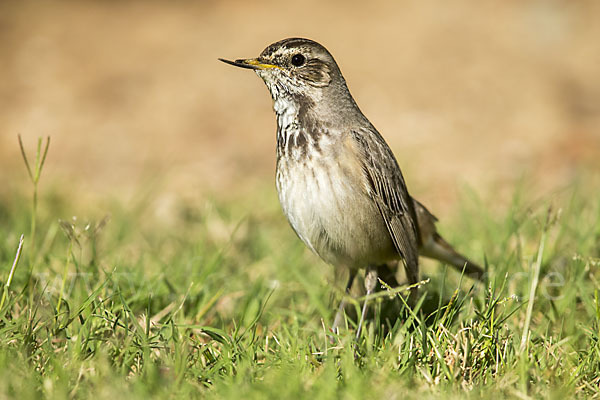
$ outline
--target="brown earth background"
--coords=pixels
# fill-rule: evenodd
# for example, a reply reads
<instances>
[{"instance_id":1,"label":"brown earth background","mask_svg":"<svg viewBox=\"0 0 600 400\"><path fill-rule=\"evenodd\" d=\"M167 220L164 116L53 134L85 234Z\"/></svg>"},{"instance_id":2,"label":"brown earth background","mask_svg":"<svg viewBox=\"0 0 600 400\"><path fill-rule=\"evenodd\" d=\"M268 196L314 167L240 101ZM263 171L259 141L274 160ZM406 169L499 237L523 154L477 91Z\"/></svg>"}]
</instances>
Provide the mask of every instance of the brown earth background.
<instances>
[{"instance_id":1,"label":"brown earth background","mask_svg":"<svg viewBox=\"0 0 600 400\"><path fill-rule=\"evenodd\" d=\"M309 37L324 44L335 56L358 104L387 140L399 160L411 191L439 213L455 206L460 188L468 186L488 200L511 193L516 182L524 177L533 192L543 195L569 185L583 171L600 171L600 1L593 1L380 1L164 1L1 1L0 6L0 180L5 183L26 182L16 135L21 134L28 150L33 151L38 136L51 135L52 141L43 180L59 182L67 193L83 193L95 196L129 196L147 185L159 185L158 191L168 197L237 196L257 188L273 190L275 123L267 90L255 74L219 63L217 57L234 58L255 56L270 43L289 36Z\"/></svg>"}]
</instances>

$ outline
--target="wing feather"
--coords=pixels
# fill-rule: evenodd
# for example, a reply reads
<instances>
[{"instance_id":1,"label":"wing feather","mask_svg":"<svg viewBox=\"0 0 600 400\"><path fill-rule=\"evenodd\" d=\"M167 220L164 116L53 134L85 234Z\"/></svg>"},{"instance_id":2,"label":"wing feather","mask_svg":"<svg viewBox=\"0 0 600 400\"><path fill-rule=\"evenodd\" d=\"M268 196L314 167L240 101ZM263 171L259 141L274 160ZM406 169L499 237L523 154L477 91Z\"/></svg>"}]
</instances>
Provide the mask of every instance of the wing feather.
<instances>
[{"instance_id":1,"label":"wing feather","mask_svg":"<svg viewBox=\"0 0 600 400\"><path fill-rule=\"evenodd\" d=\"M354 137L357 142L362 153L363 170L368 182L368 191L370 196L376 204L386 225L396 249L405 261L407 274L410 281L414 283L418 280L418 255L419 237L417 221L414 206L407 189L401 171L393 154L379 133L373 128L369 134L377 140L371 141L366 139L358 132L354 132Z\"/></svg>"}]
</instances>

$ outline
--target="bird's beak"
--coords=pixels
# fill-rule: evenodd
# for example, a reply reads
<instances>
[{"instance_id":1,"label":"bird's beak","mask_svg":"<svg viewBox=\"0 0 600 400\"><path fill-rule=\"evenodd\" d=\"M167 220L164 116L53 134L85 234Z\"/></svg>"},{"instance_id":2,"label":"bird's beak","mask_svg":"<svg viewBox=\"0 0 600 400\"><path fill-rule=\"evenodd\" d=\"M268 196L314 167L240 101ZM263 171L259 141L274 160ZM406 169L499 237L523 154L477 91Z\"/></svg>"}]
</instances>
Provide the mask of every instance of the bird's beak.
<instances>
[{"instance_id":1,"label":"bird's beak","mask_svg":"<svg viewBox=\"0 0 600 400\"><path fill-rule=\"evenodd\" d=\"M227 60L225 59L219 58L219 60L225 63L238 67L256 70L272 69L274 68L279 69L280 67L272 64L264 63L255 58L253 59L238 59L234 61Z\"/></svg>"}]
</instances>

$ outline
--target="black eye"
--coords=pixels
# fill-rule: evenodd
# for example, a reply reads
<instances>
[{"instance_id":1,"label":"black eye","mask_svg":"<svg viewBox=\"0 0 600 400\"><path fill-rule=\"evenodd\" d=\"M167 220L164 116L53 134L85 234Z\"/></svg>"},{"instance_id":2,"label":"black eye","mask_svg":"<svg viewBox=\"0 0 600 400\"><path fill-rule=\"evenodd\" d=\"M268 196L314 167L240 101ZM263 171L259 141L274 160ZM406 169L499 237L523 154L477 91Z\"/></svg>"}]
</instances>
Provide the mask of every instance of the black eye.
<instances>
[{"instance_id":1,"label":"black eye","mask_svg":"<svg viewBox=\"0 0 600 400\"><path fill-rule=\"evenodd\" d=\"M305 62L306 61L305 57L301 54L296 54L292 57L291 62L294 66L298 67L302 66Z\"/></svg>"}]
</instances>

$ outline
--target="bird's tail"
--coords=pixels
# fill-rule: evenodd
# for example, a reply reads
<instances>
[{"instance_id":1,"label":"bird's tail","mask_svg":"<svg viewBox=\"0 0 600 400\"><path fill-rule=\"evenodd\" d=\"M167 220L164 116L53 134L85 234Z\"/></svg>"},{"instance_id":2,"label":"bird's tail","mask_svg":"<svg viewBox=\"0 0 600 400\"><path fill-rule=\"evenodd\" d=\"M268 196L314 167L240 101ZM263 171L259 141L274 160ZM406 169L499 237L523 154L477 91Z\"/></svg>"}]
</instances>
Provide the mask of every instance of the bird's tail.
<instances>
[{"instance_id":1,"label":"bird's tail","mask_svg":"<svg viewBox=\"0 0 600 400\"><path fill-rule=\"evenodd\" d=\"M456 251L451 245L447 242L435 231L422 246L422 250L421 254L426 257L432 258L443 262L449 264L460 272L464 271L464 275L476 280L483 281L484 279L484 271L480 266Z\"/></svg>"},{"instance_id":2,"label":"bird's tail","mask_svg":"<svg viewBox=\"0 0 600 400\"><path fill-rule=\"evenodd\" d=\"M424 206L413 197L413 202L415 209L421 241L421 246L419 250L420 255L438 260L451 265L460 272L464 271L464 275L480 281L484 281L484 270L478 265L459 253L447 242L438 234L435 225L437 218Z\"/></svg>"}]
</instances>

